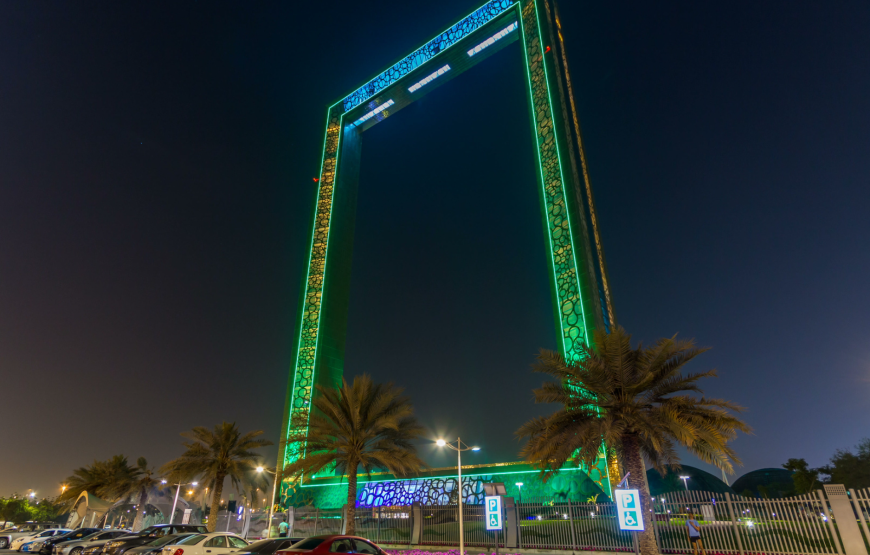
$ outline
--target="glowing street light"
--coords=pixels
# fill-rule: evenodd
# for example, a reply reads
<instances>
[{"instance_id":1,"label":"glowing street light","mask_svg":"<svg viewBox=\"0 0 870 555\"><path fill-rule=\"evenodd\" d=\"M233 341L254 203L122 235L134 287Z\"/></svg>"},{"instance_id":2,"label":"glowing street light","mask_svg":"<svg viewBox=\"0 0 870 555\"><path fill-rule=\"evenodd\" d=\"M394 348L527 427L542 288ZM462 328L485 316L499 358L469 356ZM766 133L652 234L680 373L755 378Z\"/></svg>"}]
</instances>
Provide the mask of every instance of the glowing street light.
<instances>
[{"instance_id":1,"label":"glowing street light","mask_svg":"<svg viewBox=\"0 0 870 555\"><path fill-rule=\"evenodd\" d=\"M522 483L524 482L518 482L514 484L518 487L519 493L519 501L522 502L522 496L521 489L524 484Z\"/></svg>"},{"instance_id":2,"label":"glowing street light","mask_svg":"<svg viewBox=\"0 0 870 555\"><path fill-rule=\"evenodd\" d=\"M461 452L466 451L479 451L481 447L464 445L459 437L455 442L447 442L442 439L437 439L436 444L440 447L446 447L457 452L458 462L457 461L458 480L459 536L459 555L464 555L464 538L463 521L462 506L463 502L462 489L461 460Z\"/></svg>"},{"instance_id":3,"label":"glowing street light","mask_svg":"<svg viewBox=\"0 0 870 555\"><path fill-rule=\"evenodd\" d=\"M690 476L688 476L682 475L678 477L684 482L685 489L688 491L688 489L687 482L689 478L690 480Z\"/></svg>"},{"instance_id":4,"label":"glowing street light","mask_svg":"<svg viewBox=\"0 0 870 555\"><path fill-rule=\"evenodd\" d=\"M170 519L169 524L173 524L174 516L180 491L182 486L187 485L197 486L198 482L195 481L190 483L176 483L176 493L174 499L172 510L170 515ZM164 479L160 482L165 485L168 482Z\"/></svg>"}]
</instances>

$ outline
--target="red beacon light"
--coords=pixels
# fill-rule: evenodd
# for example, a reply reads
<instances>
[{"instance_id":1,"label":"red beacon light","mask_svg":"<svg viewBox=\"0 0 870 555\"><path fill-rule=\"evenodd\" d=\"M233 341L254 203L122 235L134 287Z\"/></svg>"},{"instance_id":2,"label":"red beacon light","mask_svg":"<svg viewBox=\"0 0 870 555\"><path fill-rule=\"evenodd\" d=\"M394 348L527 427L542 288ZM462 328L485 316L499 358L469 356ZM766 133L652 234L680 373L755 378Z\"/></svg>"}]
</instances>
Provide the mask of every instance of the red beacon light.
<instances>
[{"instance_id":1,"label":"red beacon light","mask_svg":"<svg viewBox=\"0 0 870 555\"><path fill-rule=\"evenodd\" d=\"M319 179L315 177L314 179L313 177L313 180L315 183L319 181Z\"/></svg>"},{"instance_id":2,"label":"red beacon light","mask_svg":"<svg viewBox=\"0 0 870 555\"><path fill-rule=\"evenodd\" d=\"M545 53L547 53L551 50L550 46L547 46L545 50Z\"/></svg>"}]
</instances>

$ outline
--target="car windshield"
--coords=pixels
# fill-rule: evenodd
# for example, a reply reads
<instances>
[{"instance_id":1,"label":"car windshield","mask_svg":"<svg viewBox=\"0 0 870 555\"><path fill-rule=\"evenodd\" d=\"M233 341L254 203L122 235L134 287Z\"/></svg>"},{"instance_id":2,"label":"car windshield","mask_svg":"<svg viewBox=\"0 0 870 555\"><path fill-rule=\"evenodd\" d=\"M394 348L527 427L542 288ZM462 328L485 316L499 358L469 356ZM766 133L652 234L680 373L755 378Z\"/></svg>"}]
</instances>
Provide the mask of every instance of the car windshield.
<instances>
[{"instance_id":1,"label":"car windshield","mask_svg":"<svg viewBox=\"0 0 870 555\"><path fill-rule=\"evenodd\" d=\"M289 549L307 550L313 550L323 542L325 538L318 538L308 538L297 543L291 546Z\"/></svg>"},{"instance_id":2,"label":"car windshield","mask_svg":"<svg viewBox=\"0 0 870 555\"><path fill-rule=\"evenodd\" d=\"M179 535L171 535L159 538L147 544L147 545L151 546L158 547L172 543L173 544L177 543L191 536L191 534L183 534Z\"/></svg>"},{"instance_id":3,"label":"car windshield","mask_svg":"<svg viewBox=\"0 0 870 555\"><path fill-rule=\"evenodd\" d=\"M195 545L203 541L207 536L200 534L196 534L185 539L177 543L177 545Z\"/></svg>"}]
</instances>

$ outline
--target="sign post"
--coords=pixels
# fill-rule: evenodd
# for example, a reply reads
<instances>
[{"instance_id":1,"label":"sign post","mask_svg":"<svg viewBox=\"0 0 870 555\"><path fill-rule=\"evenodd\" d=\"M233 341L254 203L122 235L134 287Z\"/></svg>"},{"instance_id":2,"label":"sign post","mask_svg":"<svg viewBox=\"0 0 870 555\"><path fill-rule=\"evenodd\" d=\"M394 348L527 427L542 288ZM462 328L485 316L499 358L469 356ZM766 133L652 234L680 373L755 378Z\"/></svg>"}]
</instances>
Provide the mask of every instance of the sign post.
<instances>
[{"instance_id":1,"label":"sign post","mask_svg":"<svg viewBox=\"0 0 870 555\"><path fill-rule=\"evenodd\" d=\"M495 543L496 553L498 553L499 532L503 529L502 496L485 496L485 511L486 531L495 530Z\"/></svg>"}]
</instances>

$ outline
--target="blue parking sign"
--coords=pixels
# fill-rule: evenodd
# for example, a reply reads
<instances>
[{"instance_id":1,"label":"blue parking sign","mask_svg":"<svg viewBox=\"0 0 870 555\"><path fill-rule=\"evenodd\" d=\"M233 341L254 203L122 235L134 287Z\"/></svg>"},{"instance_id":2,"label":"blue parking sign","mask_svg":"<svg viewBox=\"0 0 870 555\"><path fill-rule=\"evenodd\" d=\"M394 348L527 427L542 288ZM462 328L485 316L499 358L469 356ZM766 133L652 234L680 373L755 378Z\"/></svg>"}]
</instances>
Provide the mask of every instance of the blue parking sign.
<instances>
[{"instance_id":1,"label":"blue parking sign","mask_svg":"<svg viewBox=\"0 0 870 555\"><path fill-rule=\"evenodd\" d=\"M641 512L641 507L638 490L633 490L619 489L614 491L617 508L617 513L620 530L637 531L642 531L645 529Z\"/></svg>"},{"instance_id":2,"label":"blue parking sign","mask_svg":"<svg viewBox=\"0 0 870 555\"><path fill-rule=\"evenodd\" d=\"M503 528L502 513L502 500L501 496L485 496L485 508L486 530L500 530Z\"/></svg>"}]
</instances>

